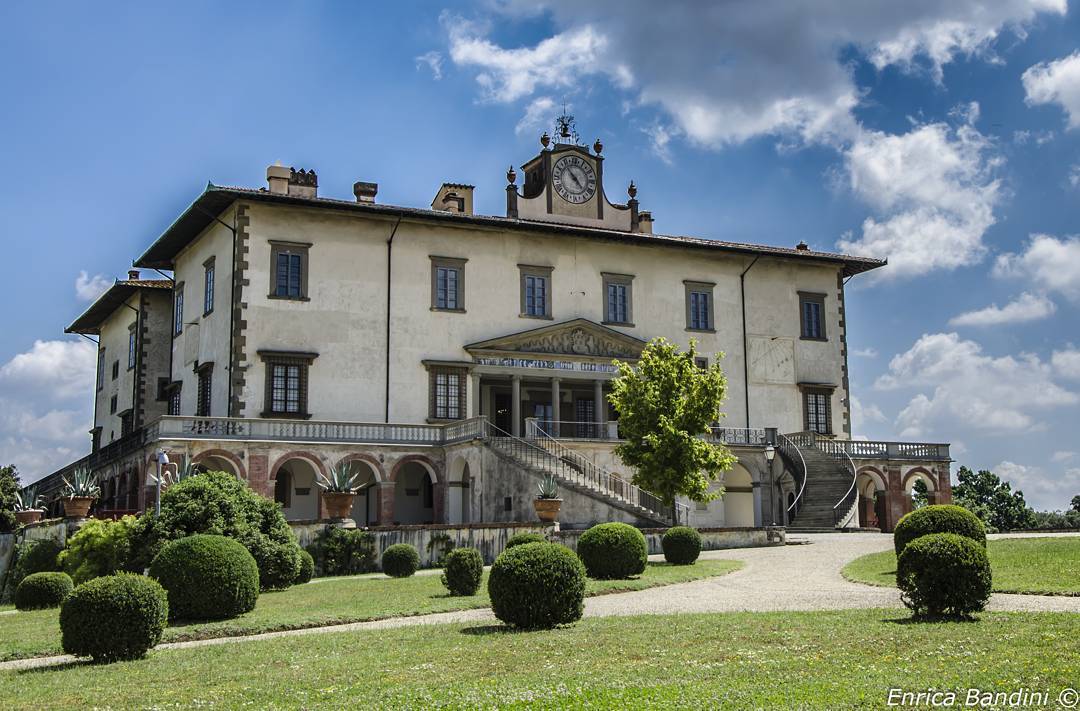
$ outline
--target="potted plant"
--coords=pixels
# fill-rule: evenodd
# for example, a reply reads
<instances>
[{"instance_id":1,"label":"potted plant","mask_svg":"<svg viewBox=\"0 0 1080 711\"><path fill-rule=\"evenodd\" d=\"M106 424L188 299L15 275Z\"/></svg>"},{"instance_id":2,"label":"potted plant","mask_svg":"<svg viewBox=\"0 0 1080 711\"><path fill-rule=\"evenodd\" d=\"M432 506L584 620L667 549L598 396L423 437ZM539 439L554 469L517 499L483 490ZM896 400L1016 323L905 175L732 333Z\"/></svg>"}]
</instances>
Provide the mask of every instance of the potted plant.
<instances>
[{"instance_id":1,"label":"potted plant","mask_svg":"<svg viewBox=\"0 0 1080 711\"><path fill-rule=\"evenodd\" d=\"M347 519L351 517L352 504L357 492L356 482L357 474L353 473L351 465L339 464L331 469L329 476L325 476L321 472L317 474L317 484L322 489L328 517L332 519Z\"/></svg>"},{"instance_id":2,"label":"potted plant","mask_svg":"<svg viewBox=\"0 0 1080 711\"><path fill-rule=\"evenodd\" d=\"M14 503L14 509L17 522L21 525L25 525L38 522L43 514L43 497L37 494L37 485L30 485L16 492Z\"/></svg>"},{"instance_id":3,"label":"potted plant","mask_svg":"<svg viewBox=\"0 0 1080 711\"><path fill-rule=\"evenodd\" d=\"M534 501L534 508L541 522L548 523L555 522L562 504L562 499L558 497L558 484L553 474L548 474L538 485L539 495Z\"/></svg>"},{"instance_id":4,"label":"potted plant","mask_svg":"<svg viewBox=\"0 0 1080 711\"><path fill-rule=\"evenodd\" d=\"M73 518L86 518L92 503L100 496L100 488L97 481L97 477L91 473L89 469L81 468L74 471L71 481L64 477L65 486L62 497L66 517Z\"/></svg>"}]
</instances>

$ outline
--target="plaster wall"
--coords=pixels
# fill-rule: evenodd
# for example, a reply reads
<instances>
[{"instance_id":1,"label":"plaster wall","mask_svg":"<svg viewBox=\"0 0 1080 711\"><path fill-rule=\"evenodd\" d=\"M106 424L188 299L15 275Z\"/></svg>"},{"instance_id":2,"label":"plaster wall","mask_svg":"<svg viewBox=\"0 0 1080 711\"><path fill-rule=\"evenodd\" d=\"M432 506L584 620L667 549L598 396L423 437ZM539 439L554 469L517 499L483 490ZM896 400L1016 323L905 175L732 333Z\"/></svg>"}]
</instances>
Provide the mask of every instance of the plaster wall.
<instances>
[{"instance_id":1,"label":"plaster wall","mask_svg":"<svg viewBox=\"0 0 1080 711\"><path fill-rule=\"evenodd\" d=\"M120 438L122 433L121 414L132 408L136 370L128 367L129 328L137 322L137 309L139 305L139 295L137 291L100 324L99 351L104 351L103 379L98 384L95 396L95 426L102 427L101 446ZM111 400L114 396L118 399L115 413L111 412ZM112 377L114 363L118 366L116 379Z\"/></svg>"}]
</instances>

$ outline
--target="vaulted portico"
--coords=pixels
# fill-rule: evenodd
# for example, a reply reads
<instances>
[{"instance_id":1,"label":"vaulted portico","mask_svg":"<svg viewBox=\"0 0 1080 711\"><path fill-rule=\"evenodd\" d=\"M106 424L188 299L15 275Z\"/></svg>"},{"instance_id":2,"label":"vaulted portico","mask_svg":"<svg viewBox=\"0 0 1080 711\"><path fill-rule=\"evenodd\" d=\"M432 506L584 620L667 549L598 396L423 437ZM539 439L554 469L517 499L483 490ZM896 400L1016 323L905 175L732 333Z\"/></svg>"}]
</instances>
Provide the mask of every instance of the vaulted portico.
<instances>
[{"instance_id":1,"label":"vaulted portico","mask_svg":"<svg viewBox=\"0 0 1080 711\"><path fill-rule=\"evenodd\" d=\"M535 418L544 429L555 436L591 436L594 426L598 434L611 417L605 395L611 389L606 383L617 373L613 359L637 362L646 342L584 318L577 319L497 337L464 346L473 359L469 362L471 414L485 415L496 426L516 436L525 433L525 419ZM562 423L575 431L562 433L554 423Z\"/></svg>"}]
</instances>

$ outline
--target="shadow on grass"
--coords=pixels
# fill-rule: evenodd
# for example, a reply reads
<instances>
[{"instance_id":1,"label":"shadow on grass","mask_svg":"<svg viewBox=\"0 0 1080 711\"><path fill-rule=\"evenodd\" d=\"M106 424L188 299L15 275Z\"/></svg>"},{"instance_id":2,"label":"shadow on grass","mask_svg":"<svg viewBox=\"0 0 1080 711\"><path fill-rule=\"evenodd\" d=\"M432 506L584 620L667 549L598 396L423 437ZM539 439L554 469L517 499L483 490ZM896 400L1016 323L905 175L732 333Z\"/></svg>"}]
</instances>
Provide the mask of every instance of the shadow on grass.
<instances>
[{"instance_id":1,"label":"shadow on grass","mask_svg":"<svg viewBox=\"0 0 1080 711\"><path fill-rule=\"evenodd\" d=\"M951 623L977 623L980 621L978 617L970 616L932 615L922 615L900 618L883 619L883 622L891 624L904 625L950 624Z\"/></svg>"},{"instance_id":2,"label":"shadow on grass","mask_svg":"<svg viewBox=\"0 0 1080 711\"><path fill-rule=\"evenodd\" d=\"M21 675L30 674L50 673L91 666L95 663L90 659L78 659L73 661L69 661L48 665L39 666L18 670L17 673Z\"/></svg>"},{"instance_id":3,"label":"shadow on grass","mask_svg":"<svg viewBox=\"0 0 1080 711\"><path fill-rule=\"evenodd\" d=\"M483 625L463 628L460 633L475 636L487 636L499 634L515 634L526 631L505 625L497 624L499 625Z\"/></svg>"}]
</instances>

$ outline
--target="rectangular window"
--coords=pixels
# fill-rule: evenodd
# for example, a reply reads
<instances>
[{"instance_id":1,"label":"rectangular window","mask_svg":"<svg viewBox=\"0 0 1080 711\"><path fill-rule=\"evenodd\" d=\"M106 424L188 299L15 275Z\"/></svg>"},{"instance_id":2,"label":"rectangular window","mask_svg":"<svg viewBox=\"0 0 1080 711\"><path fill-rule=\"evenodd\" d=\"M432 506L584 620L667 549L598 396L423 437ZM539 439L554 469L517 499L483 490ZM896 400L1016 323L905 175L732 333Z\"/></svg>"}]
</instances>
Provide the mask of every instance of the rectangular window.
<instances>
[{"instance_id":1,"label":"rectangular window","mask_svg":"<svg viewBox=\"0 0 1080 711\"><path fill-rule=\"evenodd\" d=\"M181 383L178 382L173 384L169 391L168 398L168 409L167 414L171 416L179 416L181 413Z\"/></svg>"},{"instance_id":2,"label":"rectangular window","mask_svg":"<svg viewBox=\"0 0 1080 711\"><path fill-rule=\"evenodd\" d=\"M436 368L430 371L431 392L430 397L430 415L432 419L447 420L464 419L466 410L466 371L462 369Z\"/></svg>"},{"instance_id":3,"label":"rectangular window","mask_svg":"<svg viewBox=\"0 0 1080 711\"><path fill-rule=\"evenodd\" d=\"M137 352L137 323L129 327L128 359L128 363L127 367L129 370L134 368L136 364Z\"/></svg>"},{"instance_id":4,"label":"rectangular window","mask_svg":"<svg viewBox=\"0 0 1080 711\"><path fill-rule=\"evenodd\" d=\"M318 354L269 351L260 351L259 354L265 363L266 371L265 402L262 417L277 417L305 419L310 416L308 409L308 375L309 367Z\"/></svg>"},{"instance_id":5,"label":"rectangular window","mask_svg":"<svg viewBox=\"0 0 1080 711\"><path fill-rule=\"evenodd\" d=\"M112 380L116 380L119 375L119 360L115 360L112 365Z\"/></svg>"},{"instance_id":6,"label":"rectangular window","mask_svg":"<svg viewBox=\"0 0 1080 711\"><path fill-rule=\"evenodd\" d=\"M464 311L464 267L466 259L432 256L432 301L431 306L432 310L455 311Z\"/></svg>"},{"instance_id":7,"label":"rectangular window","mask_svg":"<svg viewBox=\"0 0 1080 711\"><path fill-rule=\"evenodd\" d=\"M105 372L105 363L106 357L104 348L98 351L97 370L97 390L102 390L104 386Z\"/></svg>"},{"instance_id":8,"label":"rectangular window","mask_svg":"<svg viewBox=\"0 0 1080 711\"><path fill-rule=\"evenodd\" d=\"M211 417L212 387L212 364L205 364L197 370L198 378L198 384L196 410L196 416L201 417Z\"/></svg>"},{"instance_id":9,"label":"rectangular window","mask_svg":"<svg viewBox=\"0 0 1080 711\"><path fill-rule=\"evenodd\" d=\"M827 390L818 390L805 390L805 421L807 430L821 434L831 434L831 392Z\"/></svg>"},{"instance_id":10,"label":"rectangular window","mask_svg":"<svg viewBox=\"0 0 1080 711\"><path fill-rule=\"evenodd\" d=\"M709 359L706 357L695 357L695 364L699 369L703 370L707 370L709 366Z\"/></svg>"},{"instance_id":11,"label":"rectangular window","mask_svg":"<svg viewBox=\"0 0 1080 711\"><path fill-rule=\"evenodd\" d=\"M133 432L133 412L130 409L121 415L121 436L125 437Z\"/></svg>"},{"instance_id":12,"label":"rectangular window","mask_svg":"<svg viewBox=\"0 0 1080 711\"><path fill-rule=\"evenodd\" d=\"M184 299L184 283L176 284L174 295L174 310L173 319L174 317L173 330L174 336L181 334L183 329Z\"/></svg>"},{"instance_id":13,"label":"rectangular window","mask_svg":"<svg viewBox=\"0 0 1080 711\"><path fill-rule=\"evenodd\" d=\"M215 258L210 258L204 265L204 316L212 312L214 307L215 269Z\"/></svg>"},{"instance_id":14,"label":"rectangular window","mask_svg":"<svg viewBox=\"0 0 1080 711\"><path fill-rule=\"evenodd\" d=\"M826 340L826 335L824 317L824 308L825 294L799 292L800 306L801 338L811 340Z\"/></svg>"},{"instance_id":15,"label":"rectangular window","mask_svg":"<svg viewBox=\"0 0 1080 711\"><path fill-rule=\"evenodd\" d=\"M110 414L114 414L117 412L118 400L118 396L113 395L110 400Z\"/></svg>"},{"instance_id":16,"label":"rectangular window","mask_svg":"<svg viewBox=\"0 0 1080 711\"><path fill-rule=\"evenodd\" d=\"M714 331L713 298L714 284L706 282L696 282L684 281L686 292L686 326L688 330L699 331Z\"/></svg>"},{"instance_id":17,"label":"rectangular window","mask_svg":"<svg viewBox=\"0 0 1080 711\"><path fill-rule=\"evenodd\" d=\"M604 301L604 322L612 324L632 325L632 284L633 276L607 273L602 273Z\"/></svg>"},{"instance_id":18,"label":"rectangular window","mask_svg":"<svg viewBox=\"0 0 1080 711\"><path fill-rule=\"evenodd\" d=\"M525 317L538 318L551 318L552 313L551 302L551 277L553 269L549 267L518 265L521 271L520 288L521 315Z\"/></svg>"},{"instance_id":19,"label":"rectangular window","mask_svg":"<svg viewBox=\"0 0 1080 711\"><path fill-rule=\"evenodd\" d=\"M303 243L277 242L271 241L272 266L271 264L272 281L271 298L302 300L307 300L308 276L308 255L310 244Z\"/></svg>"}]
</instances>

